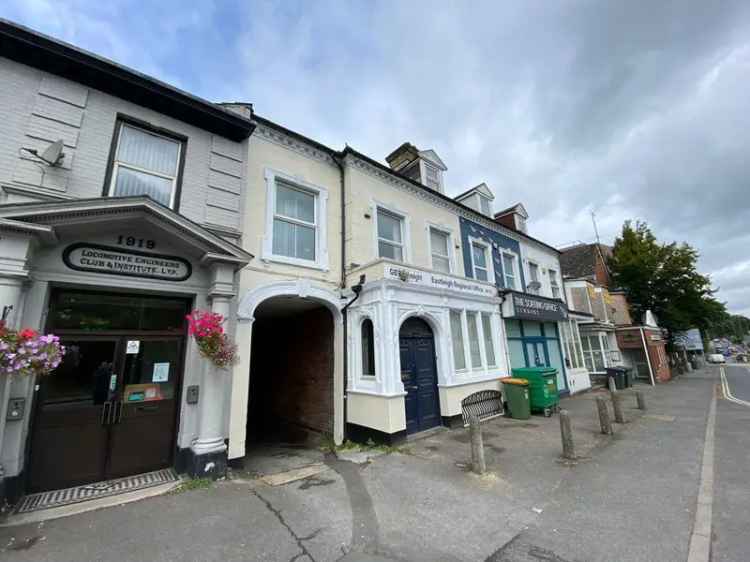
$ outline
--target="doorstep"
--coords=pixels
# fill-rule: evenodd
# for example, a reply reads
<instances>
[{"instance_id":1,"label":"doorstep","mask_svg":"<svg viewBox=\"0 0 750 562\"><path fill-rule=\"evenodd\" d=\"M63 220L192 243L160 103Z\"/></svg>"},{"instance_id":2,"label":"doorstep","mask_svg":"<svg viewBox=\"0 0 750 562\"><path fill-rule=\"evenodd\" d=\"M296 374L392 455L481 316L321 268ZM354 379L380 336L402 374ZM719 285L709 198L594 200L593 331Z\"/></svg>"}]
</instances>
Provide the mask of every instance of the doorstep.
<instances>
[{"instance_id":1,"label":"doorstep","mask_svg":"<svg viewBox=\"0 0 750 562\"><path fill-rule=\"evenodd\" d=\"M173 469L169 468L151 472L63 489L32 494L22 497L7 518L0 522L0 526L12 526L52 519L132 502L166 493L177 487L183 480Z\"/></svg>"}]
</instances>

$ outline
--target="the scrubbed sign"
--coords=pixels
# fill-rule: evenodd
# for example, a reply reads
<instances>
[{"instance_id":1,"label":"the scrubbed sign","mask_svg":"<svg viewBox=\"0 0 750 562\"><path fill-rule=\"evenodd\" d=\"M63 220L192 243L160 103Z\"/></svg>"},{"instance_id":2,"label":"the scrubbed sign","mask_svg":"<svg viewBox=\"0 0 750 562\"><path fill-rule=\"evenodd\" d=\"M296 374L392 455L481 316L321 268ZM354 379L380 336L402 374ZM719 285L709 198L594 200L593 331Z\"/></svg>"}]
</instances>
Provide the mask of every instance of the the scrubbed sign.
<instances>
[{"instance_id":1,"label":"the scrubbed sign","mask_svg":"<svg viewBox=\"0 0 750 562\"><path fill-rule=\"evenodd\" d=\"M527 295L513 294L514 316L516 318L541 321L558 321L567 318L567 311L563 303Z\"/></svg>"}]
</instances>

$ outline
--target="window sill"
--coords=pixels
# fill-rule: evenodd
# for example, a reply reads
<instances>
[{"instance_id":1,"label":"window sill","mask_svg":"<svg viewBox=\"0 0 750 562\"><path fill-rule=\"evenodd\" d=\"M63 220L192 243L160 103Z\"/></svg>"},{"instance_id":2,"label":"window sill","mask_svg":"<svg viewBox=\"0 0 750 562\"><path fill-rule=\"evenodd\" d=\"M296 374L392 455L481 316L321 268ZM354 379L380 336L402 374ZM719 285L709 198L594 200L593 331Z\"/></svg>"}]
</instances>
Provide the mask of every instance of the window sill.
<instances>
[{"instance_id":1,"label":"window sill","mask_svg":"<svg viewBox=\"0 0 750 562\"><path fill-rule=\"evenodd\" d=\"M327 272L329 268L327 264L283 256L277 255L268 255L261 258L264 263L274 263L288 265Z\"/></svg>"}]
</instances>

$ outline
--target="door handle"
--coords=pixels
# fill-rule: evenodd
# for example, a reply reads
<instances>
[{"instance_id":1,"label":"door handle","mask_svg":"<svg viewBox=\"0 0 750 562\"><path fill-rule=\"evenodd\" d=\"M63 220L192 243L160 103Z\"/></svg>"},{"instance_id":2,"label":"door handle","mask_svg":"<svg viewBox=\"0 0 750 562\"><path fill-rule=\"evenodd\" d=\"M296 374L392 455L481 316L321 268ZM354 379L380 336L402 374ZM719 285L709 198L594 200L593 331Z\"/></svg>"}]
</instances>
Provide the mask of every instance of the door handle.
<instances>
[{"instance_id":1,"label":"door handle","mask_svg":"<svg viewBox=\"0 0 750 562\"><path fill-rule=\"evenodd\" d=\"M109 423L108 416L111 404L108 400L102 404L102 408L100 421L100 425L106 425Z\"/></svg>"}]
</instances>

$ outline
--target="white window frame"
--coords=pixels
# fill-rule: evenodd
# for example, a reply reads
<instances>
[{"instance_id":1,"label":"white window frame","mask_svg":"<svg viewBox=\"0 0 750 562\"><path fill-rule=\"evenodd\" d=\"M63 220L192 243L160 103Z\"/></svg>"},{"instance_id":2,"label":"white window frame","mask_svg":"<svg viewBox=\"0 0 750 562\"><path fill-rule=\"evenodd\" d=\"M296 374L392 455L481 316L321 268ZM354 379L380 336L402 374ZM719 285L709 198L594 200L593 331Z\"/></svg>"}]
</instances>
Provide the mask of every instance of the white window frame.
<instances>
[{"instance_id":1,"label":"white window frame","mask_svg":"<svg viewBox=\"0 0 750 562\"><path fill-rule=\"evenodd\" d=\"M527 264L528 282L524 292L536 295L542 295L541 267L539 263L533 260L527 260ZM539 283L539 288L534 292L530 291L528 287L534 280L531 273L532 269L532 266L536 267L537 277L536 281Z\"/></svg>"},{"instance_id":2,"label":"white window frame","mask_svg":"<svg viewBox=\"0 0 750 562\"><path fill-rule=\"evenodd\" d=\"M419 159L420 173L420 179L423 180L422 184L430 189L443 193L444 191L443 177L442 170L438 166L431 162L426 161L423 157ZM438 187L436 188L430 187L427 182L427 168L428 166L435 169L437 174Z\"/></svg>"},{"instance_id":3,"label":"white window frame","mask_svg":"<svg viewBox=\"0 0 750 562\"><path fill-rule=\"evenodd\" d=\"M501 253L500 263L502 271L504 288L508 289L517 290L520 282L520 278L518 265L519 261L518 255L510 251L503 250ZM503 256L507 256L512 259L512 266L513 270L512 275L514 282L512 287L506 287L507 281L505 267Z\"/></svg>"},{"instance_id":4,"label":"white window frame","mask_svg":"<svg viewBox=\"0 0 750 562\"><path fill-rule=\"evenodd\" d=\"M486 216L492 216L491 199L479 193L477 193L479 200L479 209L480 213ZM486 203L487 209L485 212L484 205Z\"/></svg>"},{"instance_id":5,"label":"white window frame","mask_svg":"<svg viewBox=\"0 0 750 562\"><path fill-rule=\"evenodd\" d=\"M326 271L329 269L329 258L327 242L327 212L328 192L326 188L311 183L277 170L265 168L266 192L266 230L263 242L263 250L262 257L264 261L280 263ZM316 260L309 260L276 254L273 251L273 228L276 208L277 178L297 189L308 192L315 196L315 232L316 236L315 249Z\"/></svg>"},{"instance_id":6,"label":"white window frame","mask_svg":"<svg viewBox=\"0 0 750 562\"><path fill-rule=\"evenodd\" d=\"M360 377L365 380L376 380L378 373L378 364L377 351L375 322L373 318L365 315L360 318L358 325L359 350L360 356L359 367ZM370 374L364 372L365 361L364 348L362 336L362 329L366 321L370 321L372 326L372 342L371 342L373 349L373 366L374 373Z\"/></svg>"},{"instance_id":7,"label":"white window frame","mask_svg":"<svg viewBox=\"0 0 750 562\"><path fill-rule=\"evenodd\" d=\"M559 283L558 274L557 270L548 268L547 271L549 277L550 285L550 293L553 299L554 298L562 300L562 291L561 287ZM555 289L557 289L557 296L555 293Z\"/></svg>"},{"instance_id":8,"label":"white window frame","mask_svg":"<svg viewBox=\"0 0 750 562\"><path fill-rule=\"evenodd\" d=\"M465 368L461 369L456 369L455 364L455 356L453 359L453 369L457 374L480 373L486 373L490 370L497 369L500 363L500 349L496 342L499 342L498 327L495 318L495 313L479 310L481 309L469 309L451 308L450 310L460 315L462 335L462 345L464 354ZM474 319L476 324L478 341L480 353L480 365L476 367L473 363L469 338L469 314L475 314ZM494 364L488 365L485 342L484 325L482 319L482 315L489 315L490 333L490 340L493 345ZM454 335L451 331L451 339ZM452 347L451 354L453 354Z\"/></svg>"},{"instance_id":9,"label":"white window frame","mask_svg":"<svg viewBox=\"0 0 750 562\"><path fill-rule=\"evenodd\" d=\"M411 263L411 255L410 218L409 214L393 206L381 202L373 200L371 204L372 205L373 227L374 255L375 259L386 259L390 260L392 258L381 257L379 251L379 243L380 239L378 229L378 213L384 210L387 214L394 215L401 219L402 259L401 263L407 264ZM392 241L383 239L388 243L394 245Z\"/></svg>"},{"instance_id":10,"label":"white window frame","mask_svg":"<svg viewBox=\"0 0 750 562\"><path fill-rule=\"evenodd\" d=\"M134 125L125 120L119 120L117 131L117 143L115 147L114 156L112 161L110 182L107 193L108 197L114 197L119 168L124 168L164 179L171 179L172 183L169 206L170 210L175 208L183 149L185 142L173 137L155 132L146 128ZM174 176L164 174L128 163L118 161L122 132L126 127L178 144L177 162Z\"/></svg>"},{"instance_id":11,"label":"white window frame","mask_svg":"<svg viewBox=\"0 0 750 562\"><path fill-rule=\"evenodd\" d=\"M431 230L433 229L447 236L447 249L448 253L447 257L449 266L449 274L453 274L455 271L454 258L455 253L454 250L455 245L454 240L453 230L449 228L427 221L425 224L425 228L427 239L428 254L430 261L429 267L434 271L438 271L434 268L433 255L433 251L431 243Z\"/></svg>"},{"instance_id":12,"label":"white window frame","mask_svg":"<svg viewBox=\"0 0 750 562\"><path fill-rule=\"evenodd\" d=\"M469 247L469 252L471 263L471 270L472 278L478 281L490 283L494 285L496 281L494 269L493 249L491 244L482 239L473 237L468 237ZM474 261L473 248L475 244L485 247L485 255L487 266L486 268L488 277L487 281L482 281L476 277L476 267Z\"/></svg>"}]
</instances>

